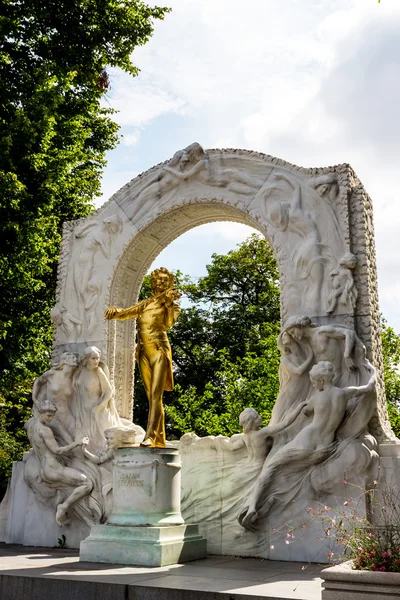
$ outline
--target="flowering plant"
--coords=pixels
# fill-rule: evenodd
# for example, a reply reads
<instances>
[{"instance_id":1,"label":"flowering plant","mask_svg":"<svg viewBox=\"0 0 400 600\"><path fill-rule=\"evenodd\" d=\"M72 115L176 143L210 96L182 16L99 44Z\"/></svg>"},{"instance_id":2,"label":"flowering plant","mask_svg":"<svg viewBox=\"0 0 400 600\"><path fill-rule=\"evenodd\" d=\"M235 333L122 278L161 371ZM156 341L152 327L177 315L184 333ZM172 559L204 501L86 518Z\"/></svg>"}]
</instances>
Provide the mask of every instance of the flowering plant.
<instances>
[{"instance_id":1,"label":"flowering plant","mask_svg":"<svg viewBox=\"0 0 400 600\"><path fill-rule=\"evenodd\" d=\"M285 522L282 531L274 530L276 534L285 533L285 543L295 543L295 539L299 539L299 531L305 533L314 523L322 533L317 539L326 544L328 562L338 563L347 560L352 560L354 569L387 572L400 572L400 495L396 484L391 487L380 484L379 489L375 480L374 488L366 491L354 486L360 493L355 498L349 497L344 501L342 506L331 507L325 506L307 509L308 518L306 522L299 527L292 528ZM361 501L366 510L360 510ZM350 485L344 480L345 486ZM351 492L356 496L355 491Z\"/></svg>"}]
</instances>

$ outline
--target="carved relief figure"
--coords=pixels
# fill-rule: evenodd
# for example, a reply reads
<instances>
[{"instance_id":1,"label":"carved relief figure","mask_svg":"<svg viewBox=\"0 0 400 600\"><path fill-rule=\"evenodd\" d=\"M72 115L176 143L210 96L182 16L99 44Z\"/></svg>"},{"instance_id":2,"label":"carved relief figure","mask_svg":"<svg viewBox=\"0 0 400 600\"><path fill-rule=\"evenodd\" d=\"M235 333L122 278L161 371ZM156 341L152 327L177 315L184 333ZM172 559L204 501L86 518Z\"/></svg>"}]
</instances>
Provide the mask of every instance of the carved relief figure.
<instances>
[{"instance_id":1,"label":"carved relief figure","mask_svg":"<svg viewBox=\"0 0 400 600\"><path fill-rule=\"evenodd\" d=\"M113 307L106 310L104 318L122 320L136 317L138 321L138 331L137 358L141 375L149 403L149 413L145 439L141 444L142 446L165 447L166 441L165 433L164 412L162 398L164 390L173 390L172 358L171 349L167 335L167 329L174 324L178 316L180 309L179 305L174 301L180 297L179 291L173 288L174 276L166 269L162 267L152 272L151 278L153 293L150 297L129 308L117 308Z\"/></svg>"},{"instance_id":2,"label":"carved relief figure","mask_svg":"<svg viewBox=\"0 0 400 600\"><path fill-rule=\"evenodd\" d=\"M99 283L101 279L96 269L95 265L102 261L98 259L100 252L106 259L110 258L113 238L122 230L122 221L119 215L113 215L103 219L100 223L93 221L77 227L75 231L75 238L82 241L79 247L79 256L75 262L73 274L73 279L75 290L77 297L77 303L81 311L80 317L84 319L90 333L96 323L91 316L95 311L99 287Z\"/></svg>"},{"instance_id":3,"label":"carved relief figure","mask_svg":"<svg viewBox=\"0 0 400 600\"><path fill-rule=\"evenodd\" d=\"M277 344L281 354L279 373L280 388L279 395L279 402L275 403L271 419L271 425L280 422L284 417L293 407L298 402L305 401L309 394L309 382L307 373L313 362L314 358L313 350L309 344L300 343L285 330L283 330L278 337ZM296 389L296 400L293 398L293 389Z\"/></svg>"},{"instance_id":4,"label":"carved relief figure","mask_svg":"<svg viewBox=\"0 0 400 600\"><path fill-rule=\"evenodd\" d=\"M290 202L274 201L267 204L267 199L271 192L278 189L282 192L285 191L272 185L263 192L263 198L265 202L267 213L267 218L274 227L282 232L288 231L297 235L301 240L293 250L291 258L293 262L296 279L307 281L303 297L302 305L312 309L317 315L321 305L321 295L324 277L324 264L327 260L322 251L325 247L321 242L320 232L314 219L302 206L302 186L294 182L283 174L276 174L274 178L288 183L293 188L293 194Z\"/></svg>"},{"instance_id":5,"label":"carved relief figure","mask_svg":"<svg viewBox=\"0 0 400 600\"><path fill-rule=\"evenodd\" d=\"M59 303L58 303L50 310L50 316L54 323L55 327L60 329L67 339L77 340L81 332L82 320L76 317L70 313L66 307Z\"/></svg>"},{"instance_id":6,"label":"carved relief figure","mask_svg":"<svg viewBox=\"0 0 400 600\"><path fill-rule=\"evenodd\" d=\"M339 187L337 181L335 177L331 175L321 175L316 177L312 178L307 181L307 184L319 194L323 198L332 203L336 198L339 191Z\"/></svg>"},{"instance_id":7,"label":"carved relief figure","mask_svg":"<svg viewBox=\"0 0 400 600\"><path fill-rule=\"evenodd\" d=\"M281 345L285 339L285 347L295 348L295 352L284 352L284 362L281 366L280 372L282 385L271 416L271 424L275 424L285 417L288 411L299 403L308 400L312 392L308 374L310 366L320 361L328 361L333 364L335 373L334 384L340 387L363 384L367 381L370 365L365 356L365 348L353 330L341 325L327 326L316 326L308 316L293 316L288 319L279 337ZM304 420L301 415L294 426L282 434L272 450L273 455L285 441L298 432L297 427L304 425ZM360 427L357 421L364 422L367 415L361 414L363 410L359 407L350 420L348 428L353 428L353 435L359 434ZM299 369L299 360L303 360L302 364ZM312 360L308 359L312 353Z\"/></svg>"},{"instance_id":8,"label":"carved relief figure","mask_svg":"<svg viewBox=\"0 0 400 600\"><path fill-rule=\"evenodd\" d=\"M73 385L73 375L77 368L78 362L76 355L69 352L65 352L60 356L58 364L54 366L36 379L33 385L32 396L34 407L34 411L40 411L41 406L46 403L50 403L55 406L58 412L53 415L52 426L59 438L69 443L74 439L75 423L75 418L72 411L72 406L74 394Z\"/></svg>"},{"instance_id":9,"label":"carved relief figure","mask_svg":"<svg viewBox=\"0 0 400 600\"><path fill-rule=\"evenodd\" d=\"M280 423L276 425L269 425L260 429L262 423L262 419L256 410L250 407L241 412L239 418L239 422L243 430L243 435L234 437L227 439L223 439L224 448L234 451L244 447L244 445L247 449L249 462L264 462L272 446L272 438L294 422L302 410L306 405L306 403L302 403L288 414L286 418Z\"/></svg>"},{"instance_id":10,"label":"carved relief figure","mask_svg":"<svg viewBox=\"0 0 400 600\"><path fill-rule=\"evenodd\" d=\"M137 443L137 432L128 427L122 427L117 426L108 428L103 432L106 440L106 448L98 454L94 454L89 451L88 448L90 441L88 437L83 438L82 443L82 450L86 458L96 465L100 465L109 461L113 460L116 450L122 447L134 447Z\"/></svg>"},{"instance_id":11,"label":"carved relief figure","mask_svg":"<svg viewBox=\"0 0 400 600\"><path fill-rule=\"evenodd\" d=\"M158 173L154 176L140 193L135 202L137 208L132 218L138 223L154 203L158 202L161 197L176 188L182 181L186 182L194 177L201 183L212 186L224 187L228 190L239 194L250 195L255 193L261 186L264 180L256 179L236 169L217 167L212 164L208 155L199 143L195 143L176 153L167 165L163 165ZM169 199L157 204L157 208L161 209Z\"/></svg>"},{"instance_id":12,"label":"carved relief figure","mask_svg":"<svg viewBox=\"0 0 400 600\"><path fill-rule=\"evenodd\" d=\"M310 370L310 379L316 391L303 410L307 416L313 414L312 422L308 424L287 444L280 449L271 460L267 460L255 487L248 501L248 505L239 517L239 522L246 528L252 528L258 517L258 511L262 506L263 516L267 514L275 501L274 495L269 493L269 488L277 470L285 465L290 465L291 468L303 469L326 460L333 451L332 444L339 426L343 419L350 399L366 395L375 388L375 370L370 366L371 374L367 385L342 388L334 386L334 366L328 361L320 361Z\"/></svg>"},{"instance_id":13,"label":"carved relief figure","mask_svg":"<svg viewBox=\"0 0 400 600\"><path fill-rule=\"evenodd\" d=\"M328 297L327 310L328 315L332 314L335 310L338 304L346 307L351 306L354 311L358 295L353 278L353 271L357 266L358 261L356 256L351 253L346 253L339 261L338 267L331 271L330 275L331 279L331 289Z\"/></svg>"},{"instance_id":14,"label":"carved relief figure","mask_svg":"<svg viewBox=\"0 0 400 600\"><path fill-rule=\"evenodd\" d=\"M62 502L57 504L56 519L57 523L61 526L67 523L67 511L80 499L90 494L93 488L93 482L88 479L85 474L76 469L66 466L58 458L63 455L67 455L75 448L82 445L82 440L74 442L65 446L58 446L50 426L57 409L48 402L41 404L38 408L38 415L29 420L26 425L28 436L40 465L40 479L48 486L56 489L75 488L71 494Z\"/></svg>"},{"instance_id":15,"label":"carved relief figure","mask_svg":"<svg viewBox=\"0 0 400 600\"><path fill-rule=\"evenodd\" d=\"M163 168L181 181L187 181L193 177L202 183L206 185L221 187L225 187L230 191L240 194L250 195L255 193L261 187L263 180L255 180L252 177L233 168L227 168L217 167L212 164L208 155L198 143L194 143L185 150L188 157L187 164L190 160L195 162L194 166L189 169L182 169L180 172L174 169L172 165L167 165Z\"/></svg>"}]
</instances>

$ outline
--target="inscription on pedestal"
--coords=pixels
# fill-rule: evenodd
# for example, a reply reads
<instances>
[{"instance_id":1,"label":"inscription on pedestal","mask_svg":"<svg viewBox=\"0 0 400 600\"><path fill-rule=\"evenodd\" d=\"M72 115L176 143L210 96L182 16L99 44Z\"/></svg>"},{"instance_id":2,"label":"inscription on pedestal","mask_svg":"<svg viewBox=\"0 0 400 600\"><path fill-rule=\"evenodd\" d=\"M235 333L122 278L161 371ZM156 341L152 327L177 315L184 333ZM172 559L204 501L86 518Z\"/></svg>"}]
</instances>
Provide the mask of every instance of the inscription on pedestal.
<instances>
[{"instance_id":1,"label":"inscription on pedestal","mask_svg":"<svg viewBox=\"0 0 400 600\"><path fill-rule=\"evenodd\" d=\"M143 487L144 483L143 479L141 479L139 474L137 473L126 473L128 474L123 474L118 481L118 487Z\"/></svg>"}]
</instances>

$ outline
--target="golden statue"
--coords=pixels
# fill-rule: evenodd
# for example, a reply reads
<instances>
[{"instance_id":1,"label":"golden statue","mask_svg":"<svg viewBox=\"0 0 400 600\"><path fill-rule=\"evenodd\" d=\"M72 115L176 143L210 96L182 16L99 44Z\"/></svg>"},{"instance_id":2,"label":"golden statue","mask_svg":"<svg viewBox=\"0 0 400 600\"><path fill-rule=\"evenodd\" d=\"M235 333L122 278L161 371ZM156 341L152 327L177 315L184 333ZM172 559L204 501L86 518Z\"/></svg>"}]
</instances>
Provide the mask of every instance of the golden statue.
<instances>
[{"instance_id":1,"label":"golden statue","mask_svg":"<svg viewBox=\"0 0 400 600\"><path fill-rule=\"evenodd\" d=\"M150 297L126 309L112 307L105 310L105 318L109 320L113 319L122 320L133 318L138 319L138 340L136 356L149 404L149 411L147 428L145 438L141 444L142 446L157 447L166 447L164 412L162 398L164 390L171 391L173 387L172 354L166 331L174 324L179 314L180 306L174 301L180 297L180 292L173 287L174 275L162 267L151 272L151 281L153 293Z\"/></svg>"}]
</instances>

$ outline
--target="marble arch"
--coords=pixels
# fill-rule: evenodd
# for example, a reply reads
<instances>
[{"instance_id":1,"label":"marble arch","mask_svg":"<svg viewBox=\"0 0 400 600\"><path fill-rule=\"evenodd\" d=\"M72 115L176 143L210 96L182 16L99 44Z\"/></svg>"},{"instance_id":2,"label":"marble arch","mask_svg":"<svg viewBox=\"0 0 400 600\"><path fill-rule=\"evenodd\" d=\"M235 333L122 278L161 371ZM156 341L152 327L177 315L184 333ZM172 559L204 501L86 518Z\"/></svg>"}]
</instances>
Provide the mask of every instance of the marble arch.
<instances>
[{"instance_id":1,"label":"marble arch","mask_svg":"<svg viewBox=\"0 0 400 600\"><path fill-rule=\"evenodd\" d=\"M382 378L382 364L372 208L371 200L349 164L323 168L302 168L265 154L238 149L206 150L196 143L176 153L169 161L156 166L129 182L105 204L87 218L65 224L59 265L57 301L52 313L55 326L54 359L66 350L80 353L88 344L101 348L115 384L117 405L121 416L130 418L132 411L132 396L135 347L135 325L133 321L104 323L103 310L109 305L128 306L136 301L144 275L159 252L181 234L198 225L215 221L236 221L256 227L271 244L277 259L280 273L282 321L293 315L308 315L318 324L342 324L355 330L366 346L368 356L378 370L378 404L370 425L371 432L381 444L395 440L387 416ZM349 254L356 256L356 266L347 269L352 289L343 294L339 285L334 290L335 273Z\"/></svg>"}]
</instances>

